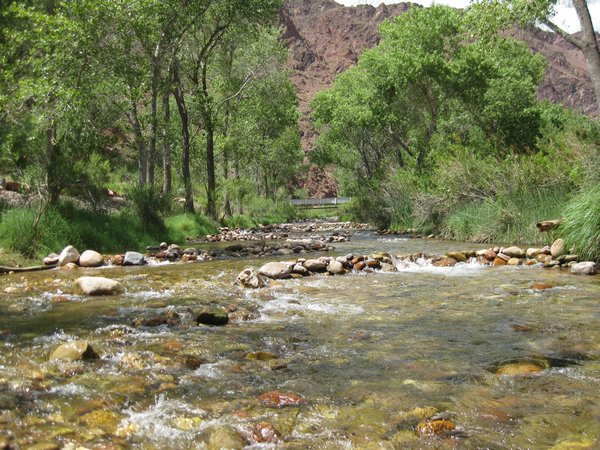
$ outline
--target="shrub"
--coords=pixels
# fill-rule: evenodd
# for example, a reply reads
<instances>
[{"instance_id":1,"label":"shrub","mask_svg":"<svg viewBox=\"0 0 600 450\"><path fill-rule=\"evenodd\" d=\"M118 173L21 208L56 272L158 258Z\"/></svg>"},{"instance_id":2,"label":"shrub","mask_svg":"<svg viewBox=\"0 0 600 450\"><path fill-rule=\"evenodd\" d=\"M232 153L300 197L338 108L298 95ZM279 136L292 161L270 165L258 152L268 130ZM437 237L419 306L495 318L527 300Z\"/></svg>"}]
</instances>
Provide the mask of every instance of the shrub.
<instances>
[{"instance_id":1,"label":"shrub","mask_svg":"<svg viewBox=\"0 0 600 450\"><path fill-rule=\"evenodd\" d=\"M157 188L153 186L141 186L138 185L128 190L126 196L130 208L133 213L137 215L142 224L152 230L164 231L163 215L169 211L171 204L171 199L169 195L163 193Z\"/></svg>"},{"instance_id":2,"label":"shrub","mask_svg":"<svg viewBox=\"0 0 600 450\"><path fill-rule=\"evenodd\" d=\"M565 211L565 221L562 231L565 237L567 245L574 247L579 256L585 259L600 261L600 182L590 189L584 190L577 194L568 205Z\"/></svg>"}]
</instances>

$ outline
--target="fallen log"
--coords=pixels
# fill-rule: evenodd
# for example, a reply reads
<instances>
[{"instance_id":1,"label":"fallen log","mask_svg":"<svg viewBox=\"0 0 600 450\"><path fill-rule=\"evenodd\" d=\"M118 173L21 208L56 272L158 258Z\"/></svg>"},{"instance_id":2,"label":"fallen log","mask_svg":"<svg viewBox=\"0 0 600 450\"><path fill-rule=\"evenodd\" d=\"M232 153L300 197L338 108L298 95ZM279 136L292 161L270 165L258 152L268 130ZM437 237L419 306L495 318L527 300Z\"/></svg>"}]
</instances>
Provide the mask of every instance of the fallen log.
<instances>
[{"instance_id":1,"label":"fallen log","mask_svg":"<svg viewBox=\"0 0 600 450\"><path fill-rule=\"evenodd\" d=\"M30 272L48 270L53 269L58 267L58 265L41 265L43 266L21 267L14 267L0 266L0 274L5 274L13 272L15 273Z\"/></svg>"},{"instance_id":2,"label":"fallen log","mask_svg":"<svg viewBox=\"0 0 600 450\"><path fill-rule=\"evenodd\" d=\"M560 219L557 219L553 220L548 220L542 221L536 224L536 226L539 232L543 232L550 231L556 228L560 225L562 221Z\"/></svg>"}]
</instances>

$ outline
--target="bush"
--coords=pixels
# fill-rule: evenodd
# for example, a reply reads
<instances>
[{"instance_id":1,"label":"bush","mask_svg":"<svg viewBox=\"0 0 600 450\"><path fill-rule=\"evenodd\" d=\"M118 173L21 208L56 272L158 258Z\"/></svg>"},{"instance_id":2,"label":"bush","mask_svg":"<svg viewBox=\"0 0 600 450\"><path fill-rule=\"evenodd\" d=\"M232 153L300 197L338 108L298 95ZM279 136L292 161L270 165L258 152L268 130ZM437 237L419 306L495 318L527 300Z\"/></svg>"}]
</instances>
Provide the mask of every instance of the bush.
<instances>
[{"instance_id":1,"label":"bush","mask_svg":"<svg viewBox=\"0 0 600 450\"><path fill-rule=\"evenodd\" d=\"M171 202L171 197L167 194L163 194L157 187L151 186L141 186L137 185L127 191L126 196L130 209L139 219L143 225L154 231L164 231L165 229L163 218L166 213L170 210Z\"/></svg>"},{"instance_id":2,"label":"bush","mask_svg":"<svg viewBox=\"0 0 600 450\"><path fill-rule=\"evenodd\" d=\"M565 211L565 221L562 231L565 237L567 245L574 247L577 253L581 258L600 261L600 182L593 187L582 191L576 195L568 205Z\"/></svg>"}]
</instances>

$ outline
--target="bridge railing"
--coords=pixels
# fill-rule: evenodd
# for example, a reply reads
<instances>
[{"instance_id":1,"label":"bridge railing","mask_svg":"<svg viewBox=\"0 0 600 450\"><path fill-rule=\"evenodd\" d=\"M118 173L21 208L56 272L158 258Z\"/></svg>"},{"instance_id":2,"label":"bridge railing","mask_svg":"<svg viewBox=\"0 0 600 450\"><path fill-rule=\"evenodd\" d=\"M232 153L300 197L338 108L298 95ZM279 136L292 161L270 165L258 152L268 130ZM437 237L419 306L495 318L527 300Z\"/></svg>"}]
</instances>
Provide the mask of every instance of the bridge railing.
<instances>
[{"instance_id":1,"label":"bridge railing","mask_svg":"<svg viewBox=\"0 0 600 450\"><path fill-rule=\"evenodd\" d=\"M333 197L335 198L305 199L290 199L290 204L297 207L331 207L335 208L339 205L349 203L352 198L350 197Z\"/></svg>"}]
</instances>

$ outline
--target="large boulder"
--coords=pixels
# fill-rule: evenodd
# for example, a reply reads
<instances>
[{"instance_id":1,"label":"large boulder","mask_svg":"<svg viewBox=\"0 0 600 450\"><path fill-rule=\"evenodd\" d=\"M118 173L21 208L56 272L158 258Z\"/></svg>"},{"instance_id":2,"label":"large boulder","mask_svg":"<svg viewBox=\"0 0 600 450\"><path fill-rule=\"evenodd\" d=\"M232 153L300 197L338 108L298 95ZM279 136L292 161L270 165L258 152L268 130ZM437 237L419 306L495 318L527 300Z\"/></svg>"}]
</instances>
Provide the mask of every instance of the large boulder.
<instances>
[{"instance_id":1,"label":"large boulder","mask_svg":"<svg viewBox=\"0 0 600 450\"><path fill-rule=\"evenodd\" d=\"M89 295L110 295L120 293L124 291L123 286L117 281L102 277L86 277L79 277L75 282L75 286L84 294Z\"/></svg>"},{"instance_id":2,"label":"large boulder","mask_svg":"<svg viewBox=\"0 0 600 450\"><path fill-rule=\"evenodd\" d=\"M251 268L246 268L239 274L236 280L236 284L243 286L243 287L256 289L261 288L267 286L262 276L253 269Z\"/></svg>"},{"instance_id":3,"label":"large boulder","mask_svg":"<svg viewBox=\"0 0 600 450\"><path fill-rule=\"evenodd\" d=\"M82 267L98 267L104 265L104 257L99 253L93 250L86 250L80 255L79 260L79 265Z\"/></svg>"},{"instance_id":4,"label":"large boulder","mask_svg":"<svg viewBox=\"0 0 600 450\"><path fill-rule=\"evenodd\" d=\"M597 273L597 268L596 263L589 261L585 262L581 262L576 264L571 267L571 273L579 275L592 275Z\"/></svg>"},{"instance_id":5,"label":"large boulder","mask_svg":"<svg viewBox=\"0 0 600 450\"><path fill-rule=\"evenodd\" d=\"M511 258L523 258L526 256L526 252L522 248L515 246L510 246L512 247L504 248L502 252L503 253Z\"/></svg>"},{"instance_id":6,"label":"large boulder","mask_svg":"<svg viewBox=\"0 0 600 450\"><path fill-rule=\"evenodd\" d=\"M77 249L70 245L63 249L58 258L58 262L61 266L65 265L69 263L77 263L79 259L80 255Z\"/></svg>"},{"instance_id":7,"label":"large boulder","mask_svg":"<svg viewBox=\"0 0 600 450\"><path fill-rule=\"evenodd\" d=\"M125 253L122 265L125 266L139 265L143 265L144 263L144 255L141 253L129 251Z\"/></svg>"},{"instance_id":8,"label":"large boulder","mask_svg":"<svg viewBox=\"0 0 600 450\"><path fill-rule=\"evenodd\" d=\"M292 271L293 265L288 263L278 262L271 262L262 266L259 270L259 274L265 277L273 279L278 279L285 278L289 277Z\"/></svg>"},{"instance_id":9,"label":"large boulder","mask_svg":"<svg viewBox=\"0 0 600 450\"><path fill-rule=\"evenodd\" d=\"M63 360L68 361L89 360L99 358L96 353L86 340L81 340L67 343L60 345L54 349L50 355L49 360L52 361Z\"/></svg>"}]
</instances>

